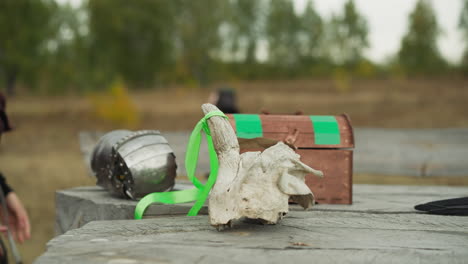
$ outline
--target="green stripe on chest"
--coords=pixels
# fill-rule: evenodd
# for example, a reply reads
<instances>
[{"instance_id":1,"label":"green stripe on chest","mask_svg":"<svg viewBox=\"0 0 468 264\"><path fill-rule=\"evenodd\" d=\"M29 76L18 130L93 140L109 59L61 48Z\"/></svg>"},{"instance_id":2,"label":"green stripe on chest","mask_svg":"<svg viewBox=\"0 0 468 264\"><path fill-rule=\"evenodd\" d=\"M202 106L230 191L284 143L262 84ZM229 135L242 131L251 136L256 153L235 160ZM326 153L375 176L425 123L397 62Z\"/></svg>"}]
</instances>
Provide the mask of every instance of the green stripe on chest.
<instances>
[{"instance_id":1,"label":"green stripe on chest","mask_svg":"<svg viewBox=\"0 0 468 264\"><path fill-rule=\"evenodd\" d=\"M261 120L259 116L260 115L252 114L233 114L236 124L236 133L238 138L243 138L248 139L252 138L263 137L263 133Z\"/></svg>"},{"instance_id":2,"label":"green stripe on chest","mask_svg":"<svg viewBox=\"0 0 468 264\"><path fill-rule=\"evenodd\" d=\"M315 145L340 145L340 133L338 123L334 116L310 116L313 125L315 140Z\"/></svg>"}]
</instances>

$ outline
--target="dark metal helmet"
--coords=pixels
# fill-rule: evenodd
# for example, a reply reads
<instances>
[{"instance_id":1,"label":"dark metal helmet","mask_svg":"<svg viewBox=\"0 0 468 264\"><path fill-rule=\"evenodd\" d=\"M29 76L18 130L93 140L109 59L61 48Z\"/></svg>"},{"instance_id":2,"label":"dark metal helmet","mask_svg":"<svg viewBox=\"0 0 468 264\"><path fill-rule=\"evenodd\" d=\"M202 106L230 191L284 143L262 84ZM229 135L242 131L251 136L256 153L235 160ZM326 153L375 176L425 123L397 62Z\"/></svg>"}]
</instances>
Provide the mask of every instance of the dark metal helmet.
<instances>
[{"instance_id":1,"label":"dark metal helmet","mask_svg":"<svg viewBox=\"0 0 468 264\"><path fill-rule=\"evenodd\" d=\"M137 199L142 197L149 193L166 191L172 189L175 180L177 167L174 154L166 139L162 136L160 132L155 130L146 130L133 132L126 130L117 130L108 133L101 137L95 147L91 156L91 168L97 179L97 184L105 188L115 195L122 197L128 197L132 199Z\"/></svg>"}]
</instances>

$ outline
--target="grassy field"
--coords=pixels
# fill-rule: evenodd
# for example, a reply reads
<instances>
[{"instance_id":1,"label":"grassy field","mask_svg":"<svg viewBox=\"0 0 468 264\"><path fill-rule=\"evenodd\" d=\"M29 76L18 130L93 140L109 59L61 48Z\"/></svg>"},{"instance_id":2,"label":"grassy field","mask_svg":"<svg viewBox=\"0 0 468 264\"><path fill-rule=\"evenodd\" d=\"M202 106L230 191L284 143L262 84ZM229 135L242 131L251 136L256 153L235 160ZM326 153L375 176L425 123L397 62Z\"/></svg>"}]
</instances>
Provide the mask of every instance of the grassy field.
<instances>
[{"instance_id":1,"label":"grassy field","mask_svg":"<svg viewBox=\"0 0 468 264\"><path fill-rule=\"evenodd\" d=\"M3 136L0 151L1 170L23 201L29 213L32 224L32 238L19 248L28 264L45 250L46 242L54 236L54 191L82 185L94 185L94 180L87 174L79 147L77 134L81 130L108 130L124 127L98 118L94 114L92 101L86 96L71 96L49 97L19 95L9 101L8 111L16 130ZM238 82L229 84L237 90L240 109L244 112L259 113L263 108L273 113L290 113L300 110L307 114L337 114L345 112L350 115L354 126L396 128L423 128L468 127L468 80L380 80L354 81L345 84L327 80L303 81ZM140 122L135 128L156 129L165 131L178 130L190 130L202 115L200 105L205 102L211 90L223 84L219 84L203 89L176 87L168 87L157 90L131 93L131 99L136 105ZM429 180L399 176L355 175L355 182L366 183L397 184L415 184L468 185L466 178L450 179L440 177Z\"/></svg>"}]
</instances>

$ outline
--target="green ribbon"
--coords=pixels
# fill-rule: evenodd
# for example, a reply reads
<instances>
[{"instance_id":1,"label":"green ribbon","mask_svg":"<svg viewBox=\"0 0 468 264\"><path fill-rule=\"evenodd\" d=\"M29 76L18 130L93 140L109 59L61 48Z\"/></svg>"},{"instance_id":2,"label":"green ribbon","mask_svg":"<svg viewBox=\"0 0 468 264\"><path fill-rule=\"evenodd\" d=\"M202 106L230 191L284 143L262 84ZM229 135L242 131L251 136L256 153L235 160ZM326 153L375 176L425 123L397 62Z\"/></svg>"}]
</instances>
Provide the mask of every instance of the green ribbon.
<instances>
[{"instance_id":1,"label":"green ribbon","mask_svg":"<svg viewBox=\"0 0 468 264\"><path fill-rule=\"evenodd\" d=\"M191 134L188 145L185 159L185 163L188 179L193 183L196 188L186 190L166 192L157 192L149 194L142 198L138 203L135 209L134 216L135 219L142 219L144 212L151 204L155 203L174 204L195 201L195 203L188 213L187 216L193 216L197 215L207 198L212 187L216 181L219 166L216 152L214 148L210 131L207 121L210 117L217 116L228 118L222 111L212 111L203 117L197 124ZM206 136L208 147L211 171L206 184L201 183L195 176L199 153L202 135L202 130L204 131Z\"/></svg>"}]
</instances>

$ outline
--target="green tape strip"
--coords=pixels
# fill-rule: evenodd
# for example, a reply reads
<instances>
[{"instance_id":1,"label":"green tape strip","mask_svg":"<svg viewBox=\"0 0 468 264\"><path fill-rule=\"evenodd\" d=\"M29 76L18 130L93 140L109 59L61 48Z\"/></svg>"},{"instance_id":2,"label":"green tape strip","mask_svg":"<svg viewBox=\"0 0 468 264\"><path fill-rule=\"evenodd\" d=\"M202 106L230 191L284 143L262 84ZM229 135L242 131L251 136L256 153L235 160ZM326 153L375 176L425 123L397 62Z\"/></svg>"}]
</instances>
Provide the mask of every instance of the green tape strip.
<instances>
[{"instance_id":1,"label":"green tape strip","mask_svg":"<svg viewBox=\"0 0 468 264\"><path fill-rule=\"evenodd\" d=\"M243 138L248 139L260 137L263 137L262 123L261 122L259 115L253 114L233 114L234 117L236 125L236 133L238 138Z\"/></svg>"},{"instance_id":2,"label":"green tape strip","mask_svg":"<svg viewBox=\"0 0 468 264\"><path fill-rule=\"evenodd\" d=\"M217 156L213 144L207 120L214 116L219 116L227 118L222 111L214 111L209 113L198 122L191 134L188 145L185 160L185 164L188 178L193 183L196 188L187 190L167 192L157 192L149 194L142 198L138 203L135 209L134 216L135 219L142 219L145 210L153 203L157 203L174 204L195 201L195 203L187 215L190 216L196 216L206 200L212 187L216 181L219 166ZM195 176L196 169L201 141L202 131L205 132L207 141L210 161L210 174L205 185L202 184Z\"/></svg>"},{"instance_id":3,"label":"green tape strip","mask_svg":"<svg viewBox=\"0 0 468 264\"><path fill-rule=\"evenodd\" d=\"M339 128L337 120L334 116L310 116L313 125L315 140L315 144L320 145L339 145L341 141Z\"/></svg>"}]
</instances>

